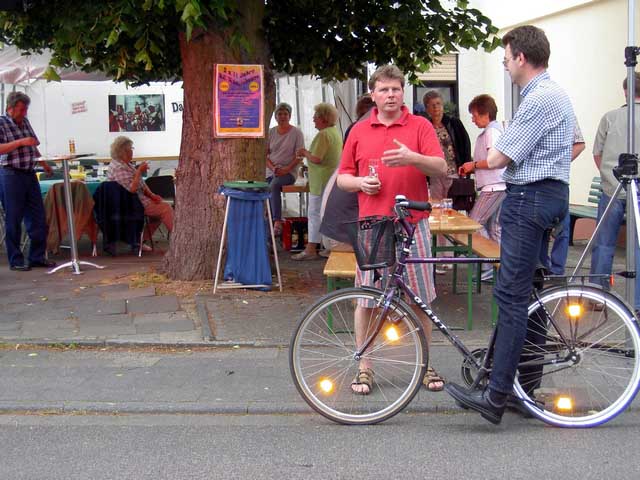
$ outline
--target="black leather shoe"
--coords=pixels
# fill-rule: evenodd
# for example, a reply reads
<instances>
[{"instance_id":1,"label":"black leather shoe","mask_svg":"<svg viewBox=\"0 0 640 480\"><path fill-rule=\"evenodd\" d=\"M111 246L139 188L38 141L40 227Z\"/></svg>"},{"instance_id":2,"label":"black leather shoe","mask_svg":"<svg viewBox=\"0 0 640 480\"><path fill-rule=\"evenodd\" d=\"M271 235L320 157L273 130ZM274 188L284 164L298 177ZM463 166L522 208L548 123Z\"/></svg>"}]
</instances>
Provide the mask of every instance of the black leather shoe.
<instances>
[{"instance_id":1,"label":"black leather shoe","mask_svg":"<svg viewBox=\"0 0 640 480\"><path fill-rule=\"evenodd\" d=\"M454 383L446 383L445 390L464 408L468 408L479 412L483 418L494 424L499 424L504 413L506 401L504 405L496 405L488 397L489 393L489 389L481 390L470 390L462 387Z\"/></svg>"},{"instance_id":2,"label":"black leather shoe","mask_svg":"<svg viewBox=\"0 0 640 480\"><path fill-rule=\"evenodd\" d=\"M527 410L520 400L519 400L510 396L506 403L506 408L521 415L524 419L525 418L529 419L534 417L529 410Z\"/></svg>"},{"instance_id":3,"label":"black leather shoe","mask_svg":"<svg viewBox=\"0 0 640 480\"><path fill-rule=\"evenodd\" d=\"M31 269L31 267L26 265L18 265L14 266L10 266L10 270L15 271L30 271Z\"/></svg>"},{"instance_id":4,"label":"black leather shoe","mask_svg":"<svg viewBox=\"0 0 640 480\"><path fill-rule=\"evenodd\" d=\"M30 265L31 268L52 268L56 266L56 262L52 261L44 260L41 261L31 262Z\"/></svg>"}]
</instances>

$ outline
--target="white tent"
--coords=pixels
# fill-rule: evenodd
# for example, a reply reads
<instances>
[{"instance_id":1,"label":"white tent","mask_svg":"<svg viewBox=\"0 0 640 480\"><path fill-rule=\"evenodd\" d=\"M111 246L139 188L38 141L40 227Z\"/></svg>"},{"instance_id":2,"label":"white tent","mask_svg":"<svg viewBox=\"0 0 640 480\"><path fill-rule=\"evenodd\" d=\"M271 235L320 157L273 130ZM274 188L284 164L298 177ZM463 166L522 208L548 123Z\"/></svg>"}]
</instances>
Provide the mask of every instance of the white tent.
<instances>
[{"instance_id":1,"label":"white tent","mask_svg":"<svg viewBox=\"0 0 640 480\"><path fill-rule=\"evenodd\" d=\"M0 51L0 83L11 84L28 84L41 78L48 66L51 58L51 51L46 51L41 54L28 55L13 46L5 45ZM66 69L58 72L63 80L93 80L98 81L111 79L102 73L86 73L70 69Z\"/></svg>"}]
</instances>

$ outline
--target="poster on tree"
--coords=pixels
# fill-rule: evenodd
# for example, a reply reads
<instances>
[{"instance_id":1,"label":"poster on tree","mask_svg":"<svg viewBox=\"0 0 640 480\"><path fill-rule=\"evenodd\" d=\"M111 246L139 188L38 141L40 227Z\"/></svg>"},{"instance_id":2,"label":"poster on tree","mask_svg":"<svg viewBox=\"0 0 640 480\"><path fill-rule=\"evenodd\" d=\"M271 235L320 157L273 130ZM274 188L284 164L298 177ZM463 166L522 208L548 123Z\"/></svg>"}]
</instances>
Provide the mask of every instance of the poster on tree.
<instances>
[{"instance_id":1,"label":"poster on tree","mask_svg":"<svg viewBox=\"0 0 640 480\"><path fill-rule=\"evenodd\" d=\"M216 64L214 75L214 137L247 137L256 138L265 136L263 116L264 106L263 71L262 65L250 65Z\"/></svg>"}]
</instances>

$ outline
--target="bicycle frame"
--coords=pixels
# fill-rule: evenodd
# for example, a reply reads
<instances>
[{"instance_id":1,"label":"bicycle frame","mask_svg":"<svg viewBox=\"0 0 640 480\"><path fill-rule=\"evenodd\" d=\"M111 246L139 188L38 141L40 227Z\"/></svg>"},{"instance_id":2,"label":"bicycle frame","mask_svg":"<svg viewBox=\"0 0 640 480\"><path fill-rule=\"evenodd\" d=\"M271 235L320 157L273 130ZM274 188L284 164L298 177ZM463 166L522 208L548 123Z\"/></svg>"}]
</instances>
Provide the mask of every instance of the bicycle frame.
<instances>
[{"instance_id":1,"label":"bicycle frame","mask_svg":"<svg viewBox=\"0 0 640 480\"><path fill-rule=\"evenodd\" d=\"M495 263L499 262L499 258L472 258L442 257L438 258L430 257L415 257L409 258L411 246L416 227L406 219L404 212L397 210L403 207L396 206L397 217L396 222L400 224L404 233L400 234L402 239L402 247L400 255L396 262L393 272L389 274L390 281L385 288L383 296L377 307L382 309L378 317L378 324L364 344L355 354L355 359L359 360L380 332L392 301L394 297L398 295L398 291L404 292L427 316L438 329L460 353L466 359L472 359L478 368L482 368L472 357L471 352L457 336L453 333L409 286L403 281L403 274L407 264L424 264L455 263L464 264Z\"/></svg>"},{"instance_id":2,"label":"bicycle frame","mask_svg":"<svg viewBox=\"0 0 640 480\"><path fill-rule=\"evenodd\" d=\"M477 360L472 353L466 346L435 313L404 281L403 274L407 264L428 264L451 263L463 264L494 263L500 262L498 258L420 257L413 257L409 258L411 246L416 227L408 221L402 213L396 210L397 216L396 222L400 224L403 231L400 235L402 242L402 249L382 295L375 308L381 309L378 315L378 323L361 348L356 351L354 358L359 361L379 334L386 319L392 302L395 297L399 297L401 291L420 309L447 339L460 353L465 361L478 370L477 374L472 387L476 387L491 371L491 362L497 329L493 329L486 352L481 361ZM556 323L552 315L541 302L539 293L543 291L534 287L533 296L541 306L549 328L553 328L559 335L563 345L567 346L571 344ZM551 360L532 360L521 362L518 366L542 366L570 362L573 354L571 348L565 357ZM369 290L366 286L362 289ZM547 353L553 352L549 349ZM575 275L570 278L575 279Z\"/></svg>"}]
</instances>

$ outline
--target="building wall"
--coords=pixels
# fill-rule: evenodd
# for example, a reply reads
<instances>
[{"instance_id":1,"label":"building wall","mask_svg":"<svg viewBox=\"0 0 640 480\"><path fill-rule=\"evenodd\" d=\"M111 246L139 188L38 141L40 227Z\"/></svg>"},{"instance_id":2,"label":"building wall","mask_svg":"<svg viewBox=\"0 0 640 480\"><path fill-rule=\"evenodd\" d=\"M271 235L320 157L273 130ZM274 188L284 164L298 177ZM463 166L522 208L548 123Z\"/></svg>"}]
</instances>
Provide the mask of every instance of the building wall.
<instances>
[{"instance_id":1,"label":"building wall","mask_svg":"<svg viewBox=\"0 0 640 480\"><path fill-rule=\"evenodd\" d=\"M586 204L591 179L597 172L592 155L593 141L599 121L603 114L625 103L621 83L626 76L626 68L624 64L624 49L628 44L627 0L541 0L534 2L523 0L476 0L471 3L490 18L503 34L514 27L523 24L533 24L545 30L551 45L549 73L569 93L586 142L586 149L575 161L571 171L571 202ZM461 52L459 73L460 83L461 112L466 112L466 106L473 96L483 92L495 96L499 109L499 119L504 111L505 91L504 70L501 63L505 51L501 47L490 54L473 51ZM468 116L462 115L473 142L479 130L472 125ZM636 37L635 46L640 38L640 13L637 8L635 25Z\"/></svg>"}]
</instances>

